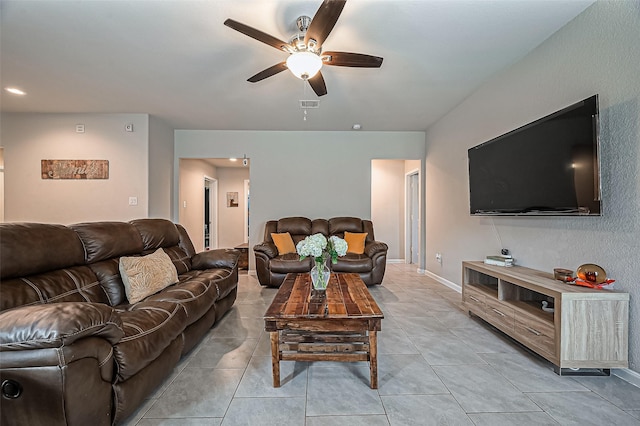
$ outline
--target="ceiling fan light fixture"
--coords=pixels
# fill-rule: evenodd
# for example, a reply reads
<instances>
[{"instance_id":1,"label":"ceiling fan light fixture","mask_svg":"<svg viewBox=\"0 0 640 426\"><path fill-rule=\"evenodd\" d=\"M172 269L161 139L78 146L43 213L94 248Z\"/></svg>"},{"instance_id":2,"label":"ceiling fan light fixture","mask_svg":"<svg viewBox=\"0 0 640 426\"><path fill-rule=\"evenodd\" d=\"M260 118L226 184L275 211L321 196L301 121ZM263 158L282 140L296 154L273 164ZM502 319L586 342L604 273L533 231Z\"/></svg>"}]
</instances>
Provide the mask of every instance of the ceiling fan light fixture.
<instances>
[{"instance_id":1,"label":"ceiling fan light fixture","mask_svg":"<svg viewBox=\"0 0 640 426\"><path fill-rule=\"evenodd\" d=\"M292 73L292 74L301 79L306 80L315 76L322 67L322 60L319 55L306 51L292 53L286 60L286 64L288 68Z\"/></svg>"}]
</instances>

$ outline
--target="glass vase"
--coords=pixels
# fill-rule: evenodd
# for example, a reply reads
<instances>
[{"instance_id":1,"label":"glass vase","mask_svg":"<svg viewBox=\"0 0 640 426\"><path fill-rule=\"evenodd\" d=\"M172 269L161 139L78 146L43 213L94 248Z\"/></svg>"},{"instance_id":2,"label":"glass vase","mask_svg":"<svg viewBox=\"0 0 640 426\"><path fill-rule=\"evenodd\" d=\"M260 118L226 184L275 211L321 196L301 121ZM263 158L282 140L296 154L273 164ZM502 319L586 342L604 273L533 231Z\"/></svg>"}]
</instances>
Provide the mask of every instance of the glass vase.
<instances>
[{"instance_id":1,"label":"glass vase","mask_svg":"<svg viewBox=\"0 0 640 426\"><path fill-rule=\"evenodd\" d=\"M310 272L313 288L315 290L326 290L327 285L329 281L330 275L330 271L327 266L325 261L315 261L315 265Z\"/></svg>"}]
</instances>

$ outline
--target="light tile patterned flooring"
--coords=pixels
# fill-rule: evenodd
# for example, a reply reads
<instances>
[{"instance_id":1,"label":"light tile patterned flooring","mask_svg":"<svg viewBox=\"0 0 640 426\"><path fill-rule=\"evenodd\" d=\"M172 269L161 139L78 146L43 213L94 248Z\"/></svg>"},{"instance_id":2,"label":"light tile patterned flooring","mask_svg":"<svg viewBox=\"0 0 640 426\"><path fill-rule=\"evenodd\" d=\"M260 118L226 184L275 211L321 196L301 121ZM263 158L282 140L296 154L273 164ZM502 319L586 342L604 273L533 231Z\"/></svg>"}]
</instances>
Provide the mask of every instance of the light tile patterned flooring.
<instances>
[{"instance_id":1,"label":"light tile patterned flooring","mask_svg":"<svg viewBox=\"0 0 640 426\"><path fill-rule=\"evenodd\" d=\"M383 285L369 288L385 315L379 335L379 390L369 389L368 363L281 362L282 387L272 388L269 340L262 317L277 290L259 286L255 276L240 275L238 301L225 317L214 326L200 344L180 362L168 379L125 424L142 426L161 425L266 425L291 426L466 425L640 425L640 389L617 377L559 377L553 371L551 365L528 352L479 320L468 316L460 307L462 295L425 276L417 274L415 265L388 264Z\"/></svg>"}]
</instances>

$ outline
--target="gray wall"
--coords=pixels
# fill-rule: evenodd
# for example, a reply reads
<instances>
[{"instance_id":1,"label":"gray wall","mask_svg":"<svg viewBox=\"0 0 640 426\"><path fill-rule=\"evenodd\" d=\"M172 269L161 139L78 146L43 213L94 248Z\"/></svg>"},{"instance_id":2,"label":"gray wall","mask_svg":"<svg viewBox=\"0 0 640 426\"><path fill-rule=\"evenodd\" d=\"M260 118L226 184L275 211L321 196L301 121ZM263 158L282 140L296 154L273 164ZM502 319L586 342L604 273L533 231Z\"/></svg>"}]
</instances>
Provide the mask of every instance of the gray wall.
<instances>
[{"instance_id":1,"label":"gray wall","mask_svg":"<svg viewBox=\"0 0 640 426\"><path fill-rule=\"evenodd\" d=\"M424 159L425 150L424 132L288 132L175 130L175 162L187 158L222 158L246 156L251 159L250 175L251 187L250 248L262 240L266 221L288 216L304 216L312 218L330 217L347 215L367 218L371 218L371 159ZM255 259L250 256L250 269ZM177 207L178 199L173 203Z\"/></svg>"},{"instance_id":2,"label":"gray wall","mask_svg":"<svg viewBox=\"0 0 640 426\"><path fill-rule=\"evenodd\" d=\"M173 192L173 128L168 125L157 117L149 115L149 217L170 219L173 216L171 211Z\"/></svg>"},{"instance_id":3,"label":"gray wall","mask_svg":"<svg viewBox=\"0 0 640 426\"><path fill-rule=\"evenodd\" d=\"M630 322L630 368L640 372L640 288L637 270L640 248L640 105L640 1L605 2L599 1L511 68L493 78L426 132L427 262L428 270L456 283L461 281L461 260L482 259L485 255L498 252L501 246L509 248L520 265L548 271L556 267L575 269L583 263L595 263L604 267L610 277L616 279L616 288L631 293ZM467 149L596 93L600 96L602 190L604 211L603 217L549 218L469 217ZM435 252L442 252L442 266L435 262Z\"/></svg>"}]
</instances>

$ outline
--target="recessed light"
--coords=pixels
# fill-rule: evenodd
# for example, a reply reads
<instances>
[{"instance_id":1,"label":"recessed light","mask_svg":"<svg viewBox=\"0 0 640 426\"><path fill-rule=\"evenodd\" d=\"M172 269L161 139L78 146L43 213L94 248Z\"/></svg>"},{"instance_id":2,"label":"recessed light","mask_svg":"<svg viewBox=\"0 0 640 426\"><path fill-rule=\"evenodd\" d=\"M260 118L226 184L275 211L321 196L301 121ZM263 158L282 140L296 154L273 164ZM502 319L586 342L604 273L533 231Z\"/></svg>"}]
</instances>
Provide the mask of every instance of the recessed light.
<instances>
[{"instance_id":1,"label":"recessed light","mask_svg":"<svg viewBox=\"0 0 640 426\"><path fill-rule=\"evenodd\" d=\"M353 124L352 129L355 130L359 130L361 129L361 125L359 124Z\"/></svg>"},{"instance_id":2,"label":"recessed light","mask_svg":"<svg viewBox=\"0 0 640 426\"><path fill-rule=\"evenodd\" d=\"M26 92L14 87L9 87L5 88L5 90L10 93L21 96L26 95Z\"/></svg>"}]
</instances>

